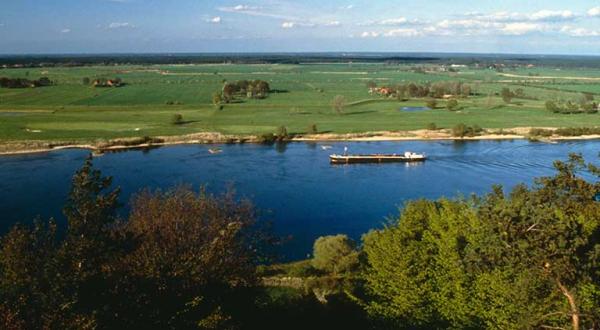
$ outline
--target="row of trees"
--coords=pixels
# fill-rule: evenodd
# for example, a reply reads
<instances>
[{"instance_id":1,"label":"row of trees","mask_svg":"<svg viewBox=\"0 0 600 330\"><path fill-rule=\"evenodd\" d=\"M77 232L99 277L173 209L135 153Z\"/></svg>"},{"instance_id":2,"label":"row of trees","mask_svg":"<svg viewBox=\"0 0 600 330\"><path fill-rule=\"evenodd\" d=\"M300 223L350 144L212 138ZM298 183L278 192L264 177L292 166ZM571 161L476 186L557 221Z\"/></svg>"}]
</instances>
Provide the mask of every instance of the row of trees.
<instances>
[{"instance_id":1,"label":"row of trees","mask_svg":"<svg viewBox=\"0 0 600 330\"><path fill-rule=\"evenodd\" d=\"M415 97L420 98L424 97L441 98L450 95L456 97L469 97L472 93L472 87L469 85L459 81L439 81L439 82L419 84L413 82L405 84L399 84L392 86L387 86L379 88L380 91L385 90L387 95L402 99L410 97ZM372 89L377 88L377 84L373 81L369 81L366 86Z\"/></svg>"},{"instance_id":2,"label":"row of trees","mask_svg":"<svg viewBox=\"0 0 600 330\"><path fill-rule=\"evenodd\" d=\"M53 83L50 79L46 77L42 77L37 80L32 80L21 78L14 78L0 77L0 88L27 88L40 87L49 86L53 84Z\"/></svg>"}]
</instances>

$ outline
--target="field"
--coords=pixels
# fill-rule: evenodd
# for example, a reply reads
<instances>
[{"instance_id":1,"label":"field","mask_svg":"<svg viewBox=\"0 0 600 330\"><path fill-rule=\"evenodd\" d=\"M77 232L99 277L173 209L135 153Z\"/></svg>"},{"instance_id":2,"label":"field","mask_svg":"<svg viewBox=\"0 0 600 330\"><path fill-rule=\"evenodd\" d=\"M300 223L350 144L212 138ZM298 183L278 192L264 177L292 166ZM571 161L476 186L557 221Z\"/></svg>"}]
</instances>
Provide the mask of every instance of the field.
<instances>
[{"instance_id":1,"label":"field","mask_svg":"<svg viewBox=\"0 0 600 330\"><path fill-rule=\"evenodd\" d=\"M507 69L503 72L471 66L452 72L435 71L440 67L433 64L420 65L425 72L416 72L410 64L389 65L381 63L340 63L336 64L252 64L136 65L0 69L0 77L16 77L32 79L47 76L57 84L49 87L18 89L0 88L0 141L56 140L85 141L126 137L180 135L201 132L216 132L245 135L275 132L279 126L285 126L289 133L304 134L310 125L316 125L319 132L348 133L379 131L402 131L422 129L432 122L442 128L450 128L459 123L491 129L522 127L580 127L600 126L600 114L555 114L545 110L544 101L556 99L577 101L585 91L600 99L600 69L542 67ZM424 99L410 99L404 102L369 94L366 84L371 79L381 86L411 82L460 81L472 85L474 95L459 100L459 110L450 112L444 108L445 101L439 101L438 109L419 112L400 111L401 107L425 105ZM212 103L212 94L222 89L223 81L265 79L276 92L261 100L239 99L238 103L226 104L220 111ZM119 88L96 88L82 84L83 77L120 77L127 84ZM503 87L522 88L527 97L514 99L507 105L498 94ZM347 101L343 114L337 114L332 108L332 100L337 95L343 95ZM184 124L175 126L170 120L176 112L183 116Z\"/></svg>"}]
</instances>

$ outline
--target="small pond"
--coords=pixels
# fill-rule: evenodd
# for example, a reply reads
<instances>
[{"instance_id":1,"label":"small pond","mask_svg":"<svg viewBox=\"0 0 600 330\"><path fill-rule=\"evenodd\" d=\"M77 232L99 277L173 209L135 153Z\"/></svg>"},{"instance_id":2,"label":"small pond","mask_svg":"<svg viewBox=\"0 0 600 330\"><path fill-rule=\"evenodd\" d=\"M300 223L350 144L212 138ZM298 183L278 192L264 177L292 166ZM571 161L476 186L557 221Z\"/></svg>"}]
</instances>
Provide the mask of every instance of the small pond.
<instances>
[{"instance_id":1,"label":"small pond","mask_svg":"<svg viewBox=\"0 0 600 330\"><path fill-rule=\"evenodd\" d=\"M408 112L417 112L422 111L431 110L431 108L423 106L405 106L407 107L403 107L399 110L403 111Z\"/></svg>"}]
</instances>

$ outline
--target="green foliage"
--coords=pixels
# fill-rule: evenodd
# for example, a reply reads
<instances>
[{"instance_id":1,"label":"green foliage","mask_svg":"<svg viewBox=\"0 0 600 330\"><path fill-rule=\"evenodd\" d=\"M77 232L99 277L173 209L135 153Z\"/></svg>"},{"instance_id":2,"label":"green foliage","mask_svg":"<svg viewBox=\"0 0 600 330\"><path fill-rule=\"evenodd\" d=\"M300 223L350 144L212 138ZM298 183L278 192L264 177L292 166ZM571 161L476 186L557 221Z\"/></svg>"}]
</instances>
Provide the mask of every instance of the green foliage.
<instances>
[{"instance_id":1,"label":"green foliage","mask_svg":"<svg viewBox=\"0 0 600 330\"><path fill-rule=\"evenodd\" d=\"M534 128L533 128L529 130L529 135L535 137L549 137L553 135L554 133L554 131L553 130Z\"/></svg>"},{"instance_id":2,"label":"green foliage","mask_svg":"<svg viewBox=\"0 0 600 330\"><path fill-rule=\"evenodd\" d=\"M437 125L434 123L431 123L427 124L426 128L427 130L434 131L438 129Z\"/></svg>"},{"instance_id":3,"label":"green foliage","mask_svg":"<svg viewBox=\"0 0 600 330\"><path fill-rule=\"evenodd\" d=\"M457 125L452 128L452 134L454 137L458 137L463 138L467 136L467 137L471 137L475 136L483 131L483 129L477 125L469 126L466 125L462 123Z\"/></svg>"},{"instance_id":4,"label":"green foliage","mask_svg":"<svg viewBox=\"0 0 600 330\"><path fill-rule=\"evenodd\" d=\"M358 254L355 249L355 243L345 235L337 235L333 236L328 236L320 237L314 242L312 264L316 269L332 273L342 273L356 268L358 263Z\"/></svg>"},{"instance_id":5,"label":"green foliage","mask_svg":"<svg viewBox=\"0 0 600 330\"><path fill-rule=\"evenodd\" d=\"M318 134L318 129L316 124L310 124L307 129L307 133L310 134Z\"/></svg>"},{"instance_id":6,"label":"green foliage","mask_svg":"<svg viewBox=\"0 0 600 330\"><path fill-rule=\"evenodd\" d=\"M433 99L435 98L429 98L431 99L427 99L426 104L427 107L431 109L435 109L437 106L437 100Z\"/></svg>"},{"instance_id":7,"label":"green foliage","mask_svg":"<svg viewBox=\"0 0 600 330\"><path fill-rule=\"evenodd\" d=\"M366 256L366 269L364 275L368 297L363 300L371 317L393 325L411 328L486 328L509 329L540 328L593 328L600 320L600 314L597 307L600 266L600 243L597 238L600 233L600 203L594 201L594 194L600 190L600 181L589 182L579 177L579 172L587 169L589 175L600 177L600 170L592 165L586 165L579 155L571 155L569 162L556 162L557 175L537 179L534 187L518 186L507 196L499 186L486 196L468 199L428 201L424 200L407 203L396 223L382 230L371 232L363 237L363 249Z\"/></svg>"},{"instance_id":8,"label":"green foliage","mask_svg":"<svg viewBox=\"0 0 600 330\"><path fill-rule=\"evenodd\" d=\"M515 93L513 92L508 88L504 87L501 91L500 94L502 98L505 103L510 103L515 96Z\"/></svg>"},{"instance_id":9,"label":"green foliage","mask_svg":"<svg viewBox=\"0 0 600 330\"><path fill-rule=\"evenodd\" d=\"M257 222L253 206L249 202L237 201L231 193L216 196L182 187L167 191L144 191L134 196L127 222L117 222L115 212L117 207L118 189L110 190L111 179L100 175L89 158L73 178L73 184L64 212L67 219L65 235L58 235L54 222L36 221L32 228L17 226L2 238L0 249L0 326L9 329L76 329L132 327L150 329L184 328L217 329L236 327L242 318L251 318L257 293L256 264L265 261L263 247L271 238Z\"/></svg>"},{"instance_id":10,"label":"green foliage","mask_svg":"<svg viewBox=\"0 0 600 330\"><path fill-rule=\"evenodd\" d=\"M458 100L454 99L451 99L446 102L446 106L447 110L452 111L454 111L458 109L459 104Z\"/></svg>"},{"instance_id":11,"label":"green foliage","mask_svg":"<svg viewBox=\"0 0 600 330\"><path fill-rule=\"evenodd\" d=\"M283 141L289 138L288 132L286 127L284 126L279 126L275 134L276 139L280 141Z\"/></svg>"},{"instance_id":12,"label":"green foliage","mask_svg":"<svg viewBox=\"0 0 600 330\"><path fill-rule=\"evenodd\" d=\"M171 124L176 125L180 125L184 123L183 116L182 114L178 113L174 114L173 114L171 118Z\"/></svg>"}]
</instances>

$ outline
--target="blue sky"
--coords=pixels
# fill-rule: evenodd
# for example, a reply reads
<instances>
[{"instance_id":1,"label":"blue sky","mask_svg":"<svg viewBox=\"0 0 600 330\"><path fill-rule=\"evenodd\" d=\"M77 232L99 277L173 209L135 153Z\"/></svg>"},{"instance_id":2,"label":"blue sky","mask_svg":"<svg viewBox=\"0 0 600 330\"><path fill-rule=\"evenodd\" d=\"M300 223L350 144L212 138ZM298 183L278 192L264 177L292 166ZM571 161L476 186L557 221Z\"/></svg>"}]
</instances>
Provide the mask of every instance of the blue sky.
<instances>
[{"instance_id":1,"label":"blue sky","mask_svg":"<svg viewBox=\"0 0 600 330\"><path fill-rule=\"evenodd\" d=\"M454 52L566 54L600 54L600 1L512 0L414 0L410 1L374 0L241 0L237 1L183 0L0 0L0 53L8 54L31 53L166 52L304 52L329 51Z\"/></svg>"}]
</instances>

